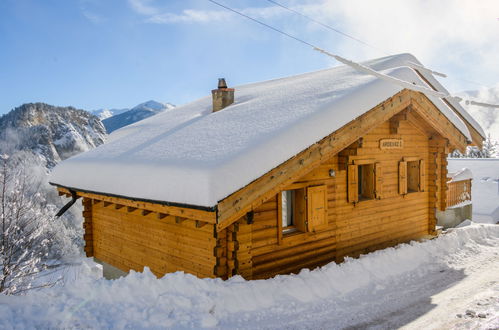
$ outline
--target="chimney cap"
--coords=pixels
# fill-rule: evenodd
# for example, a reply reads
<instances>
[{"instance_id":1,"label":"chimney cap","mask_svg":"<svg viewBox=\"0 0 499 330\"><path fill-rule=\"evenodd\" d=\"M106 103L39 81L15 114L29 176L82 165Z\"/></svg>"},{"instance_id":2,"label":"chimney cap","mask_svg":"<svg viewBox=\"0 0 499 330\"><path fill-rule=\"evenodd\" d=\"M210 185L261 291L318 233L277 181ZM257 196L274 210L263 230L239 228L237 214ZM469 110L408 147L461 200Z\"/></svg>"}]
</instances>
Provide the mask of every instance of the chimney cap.
<instances>
[{"instance_id":1,"label":"chimney cap","mask_svg":"<svg viewBox=\"0 0 499 330\"><path fill-rule=\"evenodd\" d=\"M223 88L227 88L227 84L225 80L225 78L218 78L218 87L219 89Z\"/></svg>"}]
</instances>

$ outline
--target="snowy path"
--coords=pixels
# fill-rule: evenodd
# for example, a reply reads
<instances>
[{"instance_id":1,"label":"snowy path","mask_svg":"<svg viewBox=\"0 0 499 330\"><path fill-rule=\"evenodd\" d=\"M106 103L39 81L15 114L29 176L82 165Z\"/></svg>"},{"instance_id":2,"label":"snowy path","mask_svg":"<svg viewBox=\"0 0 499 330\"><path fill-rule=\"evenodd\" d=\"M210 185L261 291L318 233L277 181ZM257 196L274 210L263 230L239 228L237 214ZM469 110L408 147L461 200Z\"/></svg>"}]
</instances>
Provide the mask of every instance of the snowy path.
<instances>
[{"instance_id":1,"label":"snowy path","mask_svg":"<svg viewBox=\"0 0 499 330\"><path fill-rule=\"evenodd\" d=\"M466 277L461 281L447 290L437 294L432 297L432 303L437 306L427 313L407 325L406 329L457 328L473 328L477 327L488 328L499 328L499 251L498 247L491 247L474 258L470 258L469 263L465 267L464 273ZM472 317L466 315L466 311L470 311L476 315L485 316L485 318L477 317Z\"/></svg>"},{"instance_id":2,"label":"snowy path","mask_svg":"<svg viewBox=\"0 0 499 330\"><path fill-rule=\"evenodd\" d=\"M436 239L422 243L414 242L371 253L358 259L351 259L339 265L333 263L314 271L303 271L299 274L258 281L245 281L237 276L225 282L218 279L201 279L178 272L158 280L149 272L131 274L125 278L113 281L95 278L89 263L83 263L80 276L62 286L42 290L18 297L0 296L0 329L20 328L159 329L169 328L182 329L218 328L225 329L386 329L499 329L499 225L474 225L454 230Z\"/></svg>"},{"instance_id":3,"label":"snowy path","mask_svg":"<svg viewBox=\"0 0 499 330\"><path fill-rule=\"evenodd\" d=\"M446 267L437 268L423 278L417 277L398 282L386 287L378 286L365 292L360 292L339 302L335 299L297 306L282 306L276 309L247 314L242 322L237 321L240 315L228 320L229 328L235 324L242 328L263 328L274 329L278 328L301 329L392 329L396 328L411 329L468 329L472 328L489 329L499 329L499 241L495 240L488 245L476 246L467 251L458 252ZM475 316L466 315L467 310Z\"/></svg>"}]
</instances>

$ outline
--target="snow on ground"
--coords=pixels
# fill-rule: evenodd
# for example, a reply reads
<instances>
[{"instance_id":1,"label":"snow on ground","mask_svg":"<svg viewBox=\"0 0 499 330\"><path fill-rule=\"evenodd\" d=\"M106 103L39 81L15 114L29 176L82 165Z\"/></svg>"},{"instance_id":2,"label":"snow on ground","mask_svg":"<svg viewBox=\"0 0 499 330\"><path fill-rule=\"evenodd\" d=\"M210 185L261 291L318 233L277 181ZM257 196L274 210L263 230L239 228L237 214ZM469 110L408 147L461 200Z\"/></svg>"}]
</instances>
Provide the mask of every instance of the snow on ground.
<instances>
[{"instance_id":1,"label":"snow on ground","mask_svg":"<svg viewBox=\"0 0 499 330\"><path fill-rule=\"evenodd\" d=\"M403 327L408 329L435 328L499 328L499 225L473 224L448 232L436 239L424 242L413 242L374 252L357 259L349 259L342 264L332 263L313 271L304 270L298 275L279 276L268 280L246 281L239 277L224 281L217 279L200 279L180 272L169 274L158 280L147 270L143 273L133 273L125 278L111 281L95 277L95 270L85 261L78 277L64 285L29 293L25 296L0 296L0 328L131 328L194 328L213 327L226 329L243 328L275 329L280 328L303 329L369 328L380 329Z\"/></svg>"},{"instance_id":2,"label":"snow on ground","mask_svg":"<svg viewBox=\"0 0 499 330\"><path fill-rule=\"evenodd\" d=\"M479 159L473 158L450 158L448 161L448 168L449 172L458 172L465 168L470 169L473 175L472 186L472 203L473 221L484 223L499 223L499 159L495 158L487 159L483 158Z\"/></svg>"}]
</instances>

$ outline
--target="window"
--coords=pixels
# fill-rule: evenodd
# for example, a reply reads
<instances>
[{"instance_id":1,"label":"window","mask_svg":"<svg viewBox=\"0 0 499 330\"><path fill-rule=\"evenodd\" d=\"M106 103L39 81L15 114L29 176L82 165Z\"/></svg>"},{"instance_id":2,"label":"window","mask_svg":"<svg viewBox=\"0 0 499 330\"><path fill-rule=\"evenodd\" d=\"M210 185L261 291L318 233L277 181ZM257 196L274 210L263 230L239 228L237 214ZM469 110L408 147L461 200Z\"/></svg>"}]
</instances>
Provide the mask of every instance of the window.
<instances>
[{"instance_id":1,"label":"window","mask_svg":"<svg viewBox=\"0 0 499 330\"><path fill-rule=\"evenodd\" d=\"M419 161L410 161L408 162L407 163L407 188L408 192L415 192L419 191Z\"/></svg>"},{"instance_id":2,"label":"window","mask_svg":"<svg viewBox=\"0 0 499 330\"><path fill-rule=\"evenodd\" d=\"M306 202L305 197L304 188L300 189L282 191L280 197L281 223L282 229L284 233L291 233L297 231L305 231L304 228L306 224L305 216L305 212Z\"/></svg>"},{"instance_id":3,"label":"window","mask_svg":"<svg viewBox=\"0 0 499 330\"><path fill-rule=\"evenodd\" d=\"M399 162L399 193L404 195L408 193L423 191L425 190L426 181L425 172L425 161L416 157L404 157L403 161Z\"/></svg>"},{"instance_id":4,"label":"window","mask_svg":"<svg viewBox=\"0 0 499 330\"><path fill-rule=\"evenodd\" d=\"M358 192L359 200L363 200L374 199L375 196L374 191L375 191L374 186L374 164L368 164L364 165L358 165Z\"/></svg>"},{"instance_id":5,"label":"window","mask_svg":"<svg viewBox=\"0 0 499 330\"><path fill-rule=\"evenodd\" d=\"M282 191L278 196L280 236L295 233L315 231L327 227L327 189L325 185L320 185L316 186L306 187L296 189Z\"/></svg>"},{"instance_id":6,"label":"window","mask_svg":"<svg viewBox=\"0 0 499 330\"><path fill-rule=\"evenodd\" d=\"M348 192L347 196L349 202L354 203L361 201L376 199L380 199L382 196L382 184L383 180L382 176L381 165L373 160L353 160L354 164L348 165L348 189L347 187Z\"/></svg>"}]
</instances>

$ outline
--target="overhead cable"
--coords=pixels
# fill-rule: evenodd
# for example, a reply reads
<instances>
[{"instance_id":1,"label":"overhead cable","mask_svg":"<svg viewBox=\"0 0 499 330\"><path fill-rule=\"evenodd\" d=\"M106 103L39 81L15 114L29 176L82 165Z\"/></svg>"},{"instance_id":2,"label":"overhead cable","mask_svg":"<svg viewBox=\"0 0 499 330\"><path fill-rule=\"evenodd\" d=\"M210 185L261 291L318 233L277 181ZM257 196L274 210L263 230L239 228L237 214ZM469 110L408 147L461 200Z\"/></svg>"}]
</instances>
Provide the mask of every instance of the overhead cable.
<instances>
[{"instance_id":1,"label":"overhead cable","mask_svg":"<svg viewBox=\"0 0 499 330\"><path fill-rule=\"evenodd\" d=\"M214 0L207 0L210 2L255 22L274 31L286 36L308 46L317 51L333 58L342 63L351 67L357 71L365 73L408 89L420 92L440 98L452 98L460 102L462 98L450 95L451 94L441 92L419 85L390 76L377 71L359 63L346 59L338 55L331 53L304 40L290 34L258 20L241 12L229 7ZM446 75L432 70L420 65L408 61L408 66L417 66L418 68L437 75L444 76ZM481 105L479 106L499 108L499 105L495 105L486 103L466 100L466 104Z\"/></svg>"},{"instance_id":2,"label":"overhead cable","mask_svg":"<svg viewBox=\"0 0 499 330\"><path fill-rule=\"evenodd\" d=\"M327 24L317 20L294 9L290 8L275 1L271 0L267 0L267 1L280 7L284 9L299 15L315 23L335 32L362 44L366 46L381 52L385 54L386 55L390 55L387 52L379 48L369 44L353 36L342 31Z\"/></svg>"}]
</instances>

